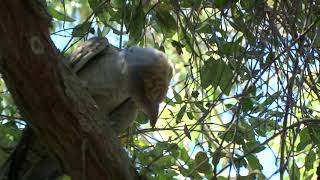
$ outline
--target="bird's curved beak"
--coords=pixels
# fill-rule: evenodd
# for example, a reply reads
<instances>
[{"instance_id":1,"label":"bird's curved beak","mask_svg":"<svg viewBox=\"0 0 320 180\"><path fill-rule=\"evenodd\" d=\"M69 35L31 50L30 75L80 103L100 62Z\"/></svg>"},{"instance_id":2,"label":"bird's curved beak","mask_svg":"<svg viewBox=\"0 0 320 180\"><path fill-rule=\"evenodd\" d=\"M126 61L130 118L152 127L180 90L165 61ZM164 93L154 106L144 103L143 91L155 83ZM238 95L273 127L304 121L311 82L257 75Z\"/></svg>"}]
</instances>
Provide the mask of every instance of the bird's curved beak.
<instances>
[{"instance_id":1,"label":"bird's curved beak","mask_svg":"<svg viewBox=\"0 0 320 180\"><path fill-rule=\"evenodd\" d=\"M150 124L152 128L154 128L156 124L158 118L159 108L159 103L153 102L147 104L150 104L145 106L146 113L150 120Z\"/></svg>"}]
</instances>

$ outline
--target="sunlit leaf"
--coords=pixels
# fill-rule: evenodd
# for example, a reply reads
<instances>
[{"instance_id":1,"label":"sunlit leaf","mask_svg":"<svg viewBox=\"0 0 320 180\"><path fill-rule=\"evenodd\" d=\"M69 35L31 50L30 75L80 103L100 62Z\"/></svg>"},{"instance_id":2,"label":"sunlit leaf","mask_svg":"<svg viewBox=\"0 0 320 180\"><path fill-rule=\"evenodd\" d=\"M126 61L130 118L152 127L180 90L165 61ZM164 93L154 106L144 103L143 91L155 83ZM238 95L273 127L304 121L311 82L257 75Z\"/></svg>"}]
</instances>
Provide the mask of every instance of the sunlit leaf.
<instances>
[{"instance_id":1,"label":"sunlit leaf","mask_svg":"<svg viewBox=\"0 0 320 180\"><path fill-rule=\"evenodd\" d=\"M175 97L176 101L177 104L181 104L182 102L182 98L180 94L173 89L174 99Z\"/></svg>"},{"instance_id":2,"label":"sunlit leaf","mask_svg":"<svg viewBox=\"0 0 320 180\"><path fill-rule=\"evenodd\" d=\"M187 115L190 120L193 120L194 118L194 116L192 112L187 112Z\"/></svg>"},{"instance_id":3,"label":"sunlit leaf","mask_svg":"<svg viewBox=\"0 0 320 180\"><path fill-rule=\"evenodd\" d=\"M297 151L301 151L305 149L305 147L311 143L312 141L310 137L308 128L306 128L302 129L299 133L300 141L296 148L297 148Z\"/></svg>"},{"instance_id":4,"label":"sunlit leaf","mask_svg":"<svg viewBox=\"0 0 320 180\"><path fill-rule=\"evenodd\" d=\"M309 170L313 169L313 165L316 159L316 154L312 151L310 151L307 155L306 157L305 164L306 171L310 171Z\"/></svg>"},{"instance_id":5,"label":"sunlit leaf","mask_svg":"<svg viewBox=\"0 0 320 180\"><path fill-rule=\"evenodd\" d=\"M76 20L72 18L64 13L58 11L53 7L49 6L48 8L49 12L54 18L58 20L70 22L74 22Z\"/></svg>"},{"instance_id":6,"label":"sunlit leaf","mask_svg":"<svg viewBox=\"0 0 320 180\"><path fill-rule=\"evenodd\" d=\"M186 105L183 105L181 109L179 111L176 118L176 123L180 123L182 118L183 118L184 115L186 111Z\"/></svg>"},{"instance_id":7,"label":"sunlit leaf","mask_svg":"<svg viewBox=\"0 0 320 180\"><path fill-rule=\"evenodd\" d=\"M253 170L258 169L258 170L262 170L263 168L263 167L260 163L257 157L251 154L247 156L246 157L247 161L248 159L248 163Z\"/></svg>"}]
</instances>

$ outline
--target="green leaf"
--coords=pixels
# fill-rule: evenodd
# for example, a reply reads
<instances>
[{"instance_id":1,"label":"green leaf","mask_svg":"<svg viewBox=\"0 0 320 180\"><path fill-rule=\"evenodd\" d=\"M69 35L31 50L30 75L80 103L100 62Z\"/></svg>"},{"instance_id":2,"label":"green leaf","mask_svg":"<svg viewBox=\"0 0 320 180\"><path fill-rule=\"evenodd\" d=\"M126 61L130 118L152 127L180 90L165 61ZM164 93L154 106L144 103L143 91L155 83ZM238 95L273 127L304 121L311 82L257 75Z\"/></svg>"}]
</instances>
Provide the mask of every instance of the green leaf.
<instances>
[{"instance_id":1,"label":"green leaf","mask_svg":"<svg viewBox=\"0 0 320 180\"><path fill-rule=\"evenodd\" d=\"M188 110L187 115L190 120L193 120L194 118L194 116L192 112L189 111Z\"/></svg>"},{"instance_id":2,"label":"green leaf","mask_svg":"<svg viewBox=\"0 0 320 180\"><path fill-rule=\"evenodd\" d=\"M260 145L260 143L256 141L251 141L247 142L243 147L244 151L244 153L258 153L264 150L265 148L265 146ZM256 149L253 151L251 150Z\"/></svg>"},{"instance_id":3,"label":"green leaf","mask_svg":"<svg viewBox=\"0 0 320 180\"><path fill-rule=\"evenodd\" d=\"M183 105L179 112L178 113L176 118L176 122L177 124L181 122L181 120L183 117L186 111L186 105Z\"/></svg>"},{"instance_id":4,"label":"green leaf","mask_svg":"<svg viewBox=\"0 0 320 180\"><path fill-rule=\"evenodd\" d=\"M175 47L176 50L179 55L181 55L183 53L182 49L184 46L184 45L177 41L173 40L171 43L173 47Z\"/></svg>"},{"instance_id":5,"label":"green leaf","mask_svg":"<svg viewBox=\"0 0 320 180\"><path fill-rule=\"evenodd\" d=\"M223 139L227 142L232 142L234 140L234 136L233 132L229 131L224 131L226 132L220 132L218 133L219 137Z\"/></svg>"},{"instance_id":6,"label":"green leaf","mask_svg":"<svg viewBox=\"0 0 320 180\"><path fill-rule=\"evenodd\" d=\"M105 28L108 28L106 27L111 28L109 27L110 25L110 21L111 17L108 10L107 12L105 11L99 11L99 13L97 13L98 20L102 22L103 23ZM115 27L114 29L116 29Z\"/></svg>"},{"instance_id":7,"label":"green leaf","mask_svg":"<svg viewBox=\"0 0 320 180\"><path fill-rule=\"evenodd\" d=\"M91 9L94 10L92 9L96 9L96 7L100 4L101 0L88 0L88 4L89 4Z\"/></svg>"},{"instance_id":8,"label":"green leaf","mask_svg":"<svg viewBox=\"0 0 320 180\"><path fill-rule=\"evenodd\" d=\"M157 165L159 165L163 167L168 167L175 164L175 160L174 157L173 157L169 155L164 155L166 156L162 156L157 162Z\"/></svg>"},{"instance_id":9,"label":"green leaf","mask_svg":"<svg viewBox=\"0 0 320 180\"><path fill-rule=\"evenodd\" d=\"M201 69L200 73L201 85L204 89L208 87L208 86L214 82L212 82L213 80L213 76L212 78L213 74L212 72L214 68L214 66L215 64L213 60L210 59L206 61Z\"/></svg>"},{"instance_id":10,"label":"green leaf","mask_svg":"<svg viewBox=\"0 0 320 180\"><path fill-rule=\"evenodd\" d=\"M207 23L210 21L206 21L200 25L196 30L197 32L209 34L213 32L211 25L212 24Z\"/></svg>"},{"instance_id":11,"label":"green leaf","mask_svg":"<svg viewBox=\"0 0 320 180\"><path fill-rule=\"evenodd\" d=\"M144 10L140 7L141 8L137 8L135 12L133 14L131 18L130 28L130 32L129 37L130 35L130 40L132 40L136 42L140 40L142 38L142 34L145 22L145 14Z\"/></svg>"},{"instance_id":12,"label":"green leaf","mask_svg":"<svg viewBox=\"0 0 320 180\"><path fill-rule=\"evenodd\" d=\"M98 28L98 37L104 37L109 33L111 29L109 27L105 27L101 30L102 29Z\"/></svg>"},{"instance_id":13,"label":"green leaf","mask_svg":"<svg viewBox=\"0 0 320 180\"><path fill-rule=\"evenodd\" d=\"M76 20L72 18L64 13L62 13L56 10L54 7L50 6L48 8L49 13L52 15L53 19L54 18L61 21L73 22Z\"/></svg>"},{"instance_id":14,"label":"green leaf","mask_svg":"<svg viewBox=\"0 0 320 180\"><path fill-rule=\"evenodd\" d=\"M180 156L181 160L185 161L183 162L188 162L190 159L190 157L187 150L183 147L180 147Z\"/></svg>"},{"instance_id":15,"label":"green leaf","mask_svg":"<svg viewBox=\"0 0 320 180\"><path fill-rule=\"evenodd\" d=\"M294 163L290 166L292 167L288 166L291 167L287 169L289 169L289 174L290 178L288 179L300 179L300 173L299 168L295 162L294 160Z\"/></svg>"},{"instance_id":16,"label":"green leaf","mask_svg":"<svg viewBox=\"0 0 320 180\"><path fill-rule=\"evenodd\" d=\"M312 142L311 138L310 137L308 128L306 128L302 129L299 133L299 137L300 141L296 148L297 148L297 151L301 151L305 149L307 145L311 144Z\"/></svg>"},{"instance_id":17,"label":"green leaf","mask_svg":"<svg viewBox=\"0 0 320 180\"><path fill-rule=\"evenodd\" d=\"M220 9L221 8L222 8L227 5L227 2L228 4L229 0L215 0L214 3L215 7Z\"/></svg>"},{"instance_id":18,"label":"green leaf","mask_svg":"<svg viewBox=\"0 0 320 180\"><path fill-rule=\"evenodd\" d=\"M204 64L202 68L201 69L200 74L201 84L203 88L207 88L210 84L215 88L219 86L223 93L227 95L229 94L232 86L233 73L229 66L221 59L217 60L212 59L214 58L209 58Z\"/></svg>"},{"instance_id":19,"label":"green leaf","mask_svg":"<svg viewBox=\"0 0 320 180\"><path fill-rule=\"evenodd\" d=\"M197 170L201 173L207 174L211 172L212 167L211 166L208 162L205 162L201 164L202 165L197 166Z\"/></svg>"},{"instance_id":20,"label":"green leaf","mask_svg":"<svg viewBox=\"0 0 320 180\"><path fill-rule=\"evenodd\" d=\"M166 97L164 101L165 103L171 106L176 106L176 103L173 102L172 99L171 99L167 97Z\"/></svg>"},{"instance_id":21,"label":"green leaf","mask_svg":"<svg viewBox=\"0 0 320 180\"><path fill-rule=\"evenodd\" d=\"M122 8L125 2L126 1L120 0L112 0L111 2L113 6L114 7L118 8Z\"/></svg>"},{"instance_id":22,"label":"green leaf","mask_svg":"<svg viewBox=\"0 0 320 180\"><path fill-rule=\"evenodd\" d=\"M252 102L251 98L244 97L241 102L242 108L243 111L246 112L247 112L253 109L254 105L253 100Z\"/></svg>"},{"instance_id":23,"label":"green leaf","mask_svg":"<svg viewBox=\"0 0 320 180\"><path fill-rule=\"evenodd\" d=\"M249 154L251 155L246 156L246 158L248 161L248 163L253 170L257 170L255 169L262 170L263 168L263 166L262 166L257 158L258 157L253 156L255 155Z\"/></svg>"},{"instance_id":24,"label":"green leaf","mask_svg":"<svg viewBox=\"0 0 320 180\"><path fill-rule=\"evenodd\" d=\"M228 109L232 108L233 106L234 108L234 104L225 104L225 107Z\"/></svg>"},{"instance_id":25,"label":"green leaf","mask_svg":"<svg viewBox=\"0 0 320 180\"><path fill-rule=\"evenodd\" d=\"M223 151L218 152L217 151L219 151L218 148L215 153L212 153L211 158L212 156L212 161L211 162L213 166L215 166L219 163L220 159L226 155Z\"/></svg>"},{"instance_id":26,"label":"green leaf","mask_svg":"<svg viewBox=\"0 0 320 180\"><path fill-rule=\"evenodd\" d=\"M163 31L167 38L168 37L172 37L176 32L176 21L172 15L170 13L170 9L169 7L162 4L156 8L156 14L155 16L157 24Z\"/></svg>"},{"instance_id":27,"label":"green leaf","mask_svg":"<svg viewBox=\"0 0 320 180\"><path fill-rule=\"evenodd\" d=\"M264 108L269 105L275 102L276 100L277 99L278 99L281 93L280 91L278 92L277 92L268 97L263 103L261 103L260 107L264 107Z\"/></svg>"},{"instance_id":28,"label":"green leaf","mask_svg":"<svg viewBox=\"0 0 320 180\"><path fill-rule=\"evenodd\" d=\"M199 164L203 162L208 162L209 159L206 153L202 151L199 151L195 156L195 162Z\"/></svg>"},{"instance_id":29,"label":"green leaf","mask_svg":"<svg viewBox=\"0 0 320 180\"><path fill-rule=\"evenodd\" d=\"M174 179L174 177L179 175L178 173L173 170L169 170L167 169L163 170L163 168L161 172L161 170L157 173L155 177L151 177L147 179L157 179L166 180L170 180Z\"/></svg>"},{"instance_id":30,"label":"green leaf","mask_svg":"<svg viewBox=\"0 0 320 180\"><path fill-rule=\"evenodd\" d=\"M140 113L142 112L138 113L138 115L136 119L136 123L137 122L140 124L147 124L148 122L148 118L145 113Z\"/></svg>"},{"instance_id":31,"label":"green leaf","mask_svg":"<svg viewBox=\"0 0 320 180\"><path fill-rule=\"evenodd\" d=\"M201 110L201 112L206 112L207 111L205 107L204 107L202 102L195 102L195 106Z\"/></svg>"},{"instance_id":32,"label":"green leaf","mask_svg":"<svg viewBox=\"0 0 320 180\"><path fill-rule=\"evenodd\" d=\"M168 149L171 153L170 155L175 157L179 157L180 155L180 151L181 151L179 146L177 144L174 143L170 144L170 145Z\"/></svg>"},{"instance_id":33,"label":"green leaf","mask_svg":"<svg viewBox=\"0 0 320 180\"><path fill-rule=\"evenodd\" d=\"M237 168L246 167L247 167L248 164L247 163L243 158L239 159L240 158L234 158L234 164Z\"/></svg>"},{"instance_id":34,"label":"green leaf","mask_svg":"<svg viewBox=\"0 0 320 180\"><path fill-rule=\"evenodd\" d=\"M177 92L173 89L174 98L175 98L177 104L181 104L182 102L182 98L178 92Z\"/></svg>"},{"instance_id":35,"label":"green leaf","mask_svg":"<svg viewBox=\"0 0 320 180\"><path fill-rule=\"evenodd\" d=\"M193 1L191 0L183 0L180 2L180 6L184 8L191 8L193 5Z\"/></svg>"},{"instance_id":36,"label":"green leaf","mask_svg":"<svg viewBox=\"0 0 320 180\"><path fill-rule=\"evenodd\" d=\"M197 153L195 157L195 161L196 163L197 169L199 172L207 174L207 173L211 172L211 165L208 163L209 159L207 156L208 155L204 152L201 151Z\"/></svg>"},{"instance_id":37,"label":"green leaf","mask_svg":"<svg viewBox=\"0 0 320 180\"><path fill-rule=\"evenodd\" d=\"M313 165L316 159L316 155L315 152L311 151L310 151L306 157L305 161L305 165L306 171L308 171L312 169L313 169Z\"/></svg>"},{"instance_id":38,"label":"green leaf","mask_svg":"<svg viewBox=\"0 0 320 180\"><path fill-rule=\"evenodd\" d=\"M319 128L311 127L308 126L309 133L310 137L314 144L320 145L320 133L318 129Z\"/></svg>"},{"instance_id":39,"label":"green leaf","mask_svg":"<svg viewBox=\"0 0 320 180\"><path fill-rule=\"evenodd\" d=\"M73 29L72 36L75 37L82 37L87 33L88 33L91 27L91 24L89 22L85 22L83 23L78 25Z\"/></svg>"}]
</instances>

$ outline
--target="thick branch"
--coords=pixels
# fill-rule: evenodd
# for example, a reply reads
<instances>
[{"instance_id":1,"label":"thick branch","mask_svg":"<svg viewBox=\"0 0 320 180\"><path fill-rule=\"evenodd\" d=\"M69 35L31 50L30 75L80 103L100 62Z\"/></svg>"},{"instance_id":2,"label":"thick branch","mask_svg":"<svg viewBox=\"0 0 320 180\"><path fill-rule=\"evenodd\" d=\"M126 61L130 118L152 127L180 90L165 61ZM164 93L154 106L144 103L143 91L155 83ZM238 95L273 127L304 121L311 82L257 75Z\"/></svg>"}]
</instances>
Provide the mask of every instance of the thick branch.
<instances>
[{"instance_id":1,"label":"thick branch","mask_svg":"<svg viewBox=\"0 0 320 180\"><path fill-rule=\"evenodd\" d=\"M116 136L107 124L102 120L96 119L94 115L96 109L92 100L88 93L84 91L74 75L59 62L60 58L55 48L51 42L48 31L48 20L42 17L38 10L42 8L36 1L28 0L5 0L1 3L0 10L0 60L1 70L4 79L9 89L23 116L30 121L32 128L41 139L51 150L54 156L58 158L67 172L74 179L135 179L134 171L129 164L127 157L122 152Z\"/></svg>"}]
</instances>

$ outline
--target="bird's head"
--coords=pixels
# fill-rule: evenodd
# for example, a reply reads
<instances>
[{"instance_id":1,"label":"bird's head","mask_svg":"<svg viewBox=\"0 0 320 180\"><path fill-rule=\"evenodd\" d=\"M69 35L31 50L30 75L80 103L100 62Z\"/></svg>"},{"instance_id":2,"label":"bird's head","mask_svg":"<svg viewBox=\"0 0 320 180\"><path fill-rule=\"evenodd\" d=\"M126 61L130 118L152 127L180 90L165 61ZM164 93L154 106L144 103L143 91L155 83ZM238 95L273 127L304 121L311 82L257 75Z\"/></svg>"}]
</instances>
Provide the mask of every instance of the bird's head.
<instances>
[{"instance_id":1,"label":"bird's head","mask_svg":"<svg viewBox=\"0 0 320 180\"><path fill-rule=\"evenodd\" d=\"M125 50L125 58L127 62L128 66L129 76L129 85L131 89L132 95L133 100L135 101L142 111L144 111L149 117L151 126L154 127L157 121L159 108L159 104L165 99L169 84L172 77L173 72L173 68L166 58L164 53L158 50L151 48L146 48L132 47Z\"/></svg>"}]
</instances>

